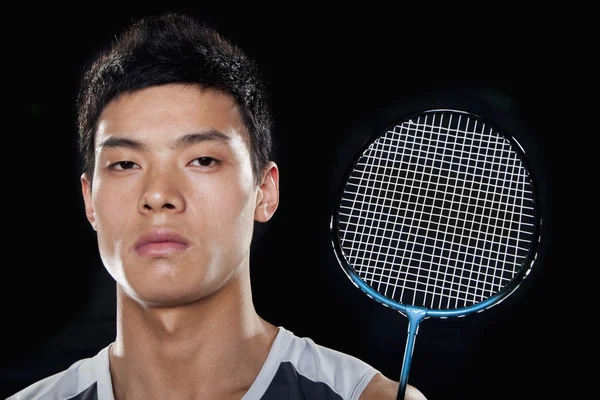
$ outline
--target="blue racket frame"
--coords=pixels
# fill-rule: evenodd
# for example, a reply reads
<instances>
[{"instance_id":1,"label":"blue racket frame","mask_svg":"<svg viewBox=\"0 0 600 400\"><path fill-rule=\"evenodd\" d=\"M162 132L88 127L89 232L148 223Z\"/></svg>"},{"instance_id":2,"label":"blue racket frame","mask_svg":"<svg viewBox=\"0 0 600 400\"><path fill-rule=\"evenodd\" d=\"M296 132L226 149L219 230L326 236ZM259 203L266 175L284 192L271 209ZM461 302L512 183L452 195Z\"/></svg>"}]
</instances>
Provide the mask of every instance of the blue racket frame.
<instances>
[{"instance_id":1,"label":"blue racket frame","mask_svg":"<svg viewBox=\"0 0 600 400\"><path fill-rule=\"evenodd\" d=\"M366 150L380 137L395 126L401 124L409 119L428 114L443 113L458 113L479 121L491 127L499 134L508 140L528 171L528 175L532 186L535 207L534 214L534 239L530 251L519 272L508 285L494 295L479 303L467 307L450 310L432 310L420 307L403 305L381 294L364 282L348 262L345 257L339 239L339 222L338 218L340 202L335 202L330 221L331 242L337 261L353 284L368 296L383 305L396 310L408 318L408 328L403 360L399 382L398 400L403 400L410 370L416 337L419 325L423 320L431 317L444 318L461 317L471 314L481 312L500 303L515 291L529 274L537 258L537 252L541 237L542 216L541 207L541 197L537 189L537 182L528 158L523 148L514 136L507 135L505 131L495 124L475 113L469 111L454 109L437 109L422 110L406 115L388 126L378 134L371 137L356 154L342 181L339 193L338 200L342 198L343 192L350 175Z\"/></svg>"}]
</instances>

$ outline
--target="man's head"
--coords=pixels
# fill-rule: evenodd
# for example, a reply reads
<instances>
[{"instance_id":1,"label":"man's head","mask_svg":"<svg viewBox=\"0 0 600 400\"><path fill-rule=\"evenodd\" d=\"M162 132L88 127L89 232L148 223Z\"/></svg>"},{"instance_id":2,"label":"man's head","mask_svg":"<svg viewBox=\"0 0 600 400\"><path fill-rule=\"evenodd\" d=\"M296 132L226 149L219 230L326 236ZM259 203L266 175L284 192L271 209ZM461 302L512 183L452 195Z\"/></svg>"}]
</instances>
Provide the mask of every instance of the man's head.
<instances>
[{"instance_id":1,"label":"man's head","mask_svg":"<svg viewBox=\"0 0 600 400\"><path fill-rule=\"evenodd\" d=\"M96 58L84 75L81 85L77 102L79 146L85 172L92 180L95 160L95 142L98 119L106 105L123 94L152 86L174 83L194 84L204 88L210 88L229 94L236 102L248 132L248 142L252 158L254 175L258 183L263 169L272 156L271 141L272 118L265 83L256 65L242 50L199 21L185 15L166 14L159 17L142 19L133 24L112 46Z\"/></svg>"},{"instance_id":2,"label":"man's head","mask_svg":"<svg viewBox=\"0 0 600 400\"><path fill-rule=\"evenodd\" d=\"M156 20L146 20L137 24L107 53L101 56L86 76L80 99L81 144L86 164L81 180L87 218L97 232L100 255L108 271L129 295L147 304L162 306L184 304L213 293L247 266L254 222L267 222L278 206L278 168L270 159L270 118L265 101L265 96L254 65L242 53L216 34L183 17L170 16Z\"/></svg>"}]
</instances>

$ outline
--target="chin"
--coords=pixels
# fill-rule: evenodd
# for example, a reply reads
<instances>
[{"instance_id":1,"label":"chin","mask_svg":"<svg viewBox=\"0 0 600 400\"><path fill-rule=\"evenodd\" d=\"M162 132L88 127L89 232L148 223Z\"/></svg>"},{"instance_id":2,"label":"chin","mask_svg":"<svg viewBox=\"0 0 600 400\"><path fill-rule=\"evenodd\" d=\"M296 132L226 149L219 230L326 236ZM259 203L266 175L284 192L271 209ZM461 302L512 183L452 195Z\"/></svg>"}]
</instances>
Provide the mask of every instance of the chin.
<instances>
[{"instance_id":1,"label":"chin","mask_svg":"<svg viewBox=\"0 0 600 400\"><path fill-rule=\"evenodd\" d=\"M202 298L206 292L210 292L205 288L207 284L201 276L191 276L178 274L174 276L170 275L166 276L162 274L149 273L148 273L128 277L124 283L125 292L137 302L145 306L156 307L174 307L189 304Z\"/></svg>"},{"instance_id":2,"label":"chin","mask_svg":"<svg viewBox=\"0 0 600 400\"><path fill-rule=\"evenodd\" d=\"M224 275L224 269L219 270L204 260L196 260L185 262L175 262L169 259L154 260L150 263L129 263L130 268L124 270L122 282L126 292L136 301L146 306L157 307L172 307L186 305L211 296L226 284L229 279ZM204 268L185 268L191 265L204 265Z\"/></svg>"},{"instance_id":3,"label":"chin","mask_svg":"<svg viewBox=\"0 0 600 400\"><path fill-rule=\"evenodd\" d=\"M136 289L132 288L128 291L137 302L147 307L174 307L187 305L202 298L201 294L194 291L172 288L151 288L154 290L145 290L140 288Z\"/></svg>"}]
</instances>

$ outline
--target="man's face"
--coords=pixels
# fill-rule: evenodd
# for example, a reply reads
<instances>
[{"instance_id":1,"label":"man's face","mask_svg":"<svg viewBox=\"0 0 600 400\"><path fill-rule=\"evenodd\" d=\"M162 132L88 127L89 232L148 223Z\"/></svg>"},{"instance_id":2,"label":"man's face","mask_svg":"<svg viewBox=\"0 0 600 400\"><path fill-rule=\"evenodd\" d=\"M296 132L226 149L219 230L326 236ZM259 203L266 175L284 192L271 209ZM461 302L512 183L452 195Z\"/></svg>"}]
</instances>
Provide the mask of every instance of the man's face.
<instances>
[{"instance_id":1,"label":"man's face","mask_svg":"<svg viewBox=\"0 0 600 400\"><path fill-rule=\"evenodd\" d=\"M255 183L245 129L238 109L230 96L181 84L149 88L123 96L107 105L100 118L95 142L96 156L93 183L82 175L82 187L88 219L97 232L100 255L109 273L132 296L150 305L172 305L193 301L217 290L232 276L247 267L254 220L267 221L276 205L277 177L276 168L272 168L265 185L259 187Z\"/></svg>"}]
</instances>

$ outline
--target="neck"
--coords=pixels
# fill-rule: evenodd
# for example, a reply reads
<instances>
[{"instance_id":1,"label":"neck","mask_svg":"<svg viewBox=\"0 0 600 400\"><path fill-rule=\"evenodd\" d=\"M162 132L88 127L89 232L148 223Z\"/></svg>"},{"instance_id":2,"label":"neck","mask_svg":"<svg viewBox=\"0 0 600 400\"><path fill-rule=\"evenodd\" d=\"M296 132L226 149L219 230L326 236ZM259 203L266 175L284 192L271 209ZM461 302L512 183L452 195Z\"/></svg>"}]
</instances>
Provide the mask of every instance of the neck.
<instances>
[{"instance_id":1,"label":"neck","mask_svg":"<svg viewBox=\"0 0 600 400\"><path fill-rule=\"evenodd\" d=\"M130 297L119 287L117 291L117 336L110 355L113 389L117 400L128 398L162 399L241 398L258 374L267 356L277 331L275 327L258 316L254 308L249 287L249 277L247 274L234 279L215 293L196 302L176 307L160 308L144 306Z\"/></svg>"}]
</instances>

